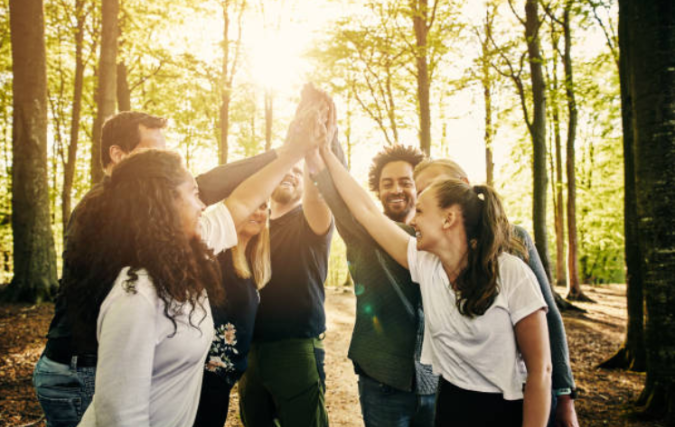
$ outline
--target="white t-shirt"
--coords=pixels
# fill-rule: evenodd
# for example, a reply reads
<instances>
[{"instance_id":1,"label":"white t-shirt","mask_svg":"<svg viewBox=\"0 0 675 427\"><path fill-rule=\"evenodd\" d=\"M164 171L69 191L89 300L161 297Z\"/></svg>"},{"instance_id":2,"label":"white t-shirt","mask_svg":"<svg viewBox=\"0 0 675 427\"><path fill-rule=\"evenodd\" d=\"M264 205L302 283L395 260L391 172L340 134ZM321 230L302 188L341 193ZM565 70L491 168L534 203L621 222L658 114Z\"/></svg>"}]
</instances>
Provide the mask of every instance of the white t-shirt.
<instances>
[{"instance_id":1,"label":"white t-shirt","mask_svg":"<svg viewBox=\"0 0 675 427\"><path fill-rule=\"evenodd\" d=\"M425 317L425 330L421 361L432 366L435 373L456 386L468 390L492 393L502 393L505 400L523 399L523 385L527 375L524 363L518 351L514 328L519 321L536 311L547 307L532 271L517 257L504 253L499 258L498 296L490 307L483 315L470 318L461 314L456 305L456 295L451 286L439 258L431 253L416 250L416 238L410 238L407 257L412 280L420 284Z\"/></svg>"},{"instance_id":2,"label":"white t-shirt","mask_svg":"<svg viewBox=\"0 0 675 427\"><path fill-rule=\"evenodd\" d=\"M150 278L145 270L137 271L138 279L135 283L136 294L124 290L124 283L128 278L128 268L123 268L101 307L97 322L98 356L95 395L78 426L146 427L150 426L173 427L192 426L196 415L203 376L203 364L212 340L214 327L208 300L205 294L199 299L203 308L197 306L189 319L190 305L186 304L184 311L176 317L177 329L174 336L174 325L164 314L165 305L158 296ZM203 215L200 221L202 238L217 253L237 244L237 234L231 216L224 204L220 203Z\"/></svg>"}]
</instances>

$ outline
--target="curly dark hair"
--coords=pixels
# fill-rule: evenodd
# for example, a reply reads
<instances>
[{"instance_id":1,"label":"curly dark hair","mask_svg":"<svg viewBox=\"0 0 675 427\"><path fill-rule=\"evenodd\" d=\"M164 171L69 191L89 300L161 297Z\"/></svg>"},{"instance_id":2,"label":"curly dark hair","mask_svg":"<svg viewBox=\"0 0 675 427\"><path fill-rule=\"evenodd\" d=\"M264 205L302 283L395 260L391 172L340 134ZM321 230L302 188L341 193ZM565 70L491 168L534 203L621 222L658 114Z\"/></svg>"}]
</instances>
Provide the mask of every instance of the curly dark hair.
<instances>
[{"instance_id":1,"label":"curly dark hair","mask_svg":"<svg viewBox=\"0 0 675 427\"><path fill-rule=\"evenodd\" d=\"M411 146L397 144L386 147L374 157L370 167L368 176L369 180L369 189L378 194L380 177L383 169L387 164L396 161L403 161L409 163L413 168L419 163L425 159L425 156L418 148Z\"/></svg>"},{"instance_id":2,"label":"curly dark hair","mask_svg":"<svg viewBox=\"0 0 675 427\"><path fill-rule=\"evenodd\" d=\"M212 251L198 238L189 238L185 235L175 203L179 195L177 187L190 178L179 154L164 150L150 149L129 156L115 167L110 178L104 181L102 189L78 206L77 220L71 230L67 251L63 256L73 277L63 283L69 317L73 325L74 342L80 337L95 337L96 323L100 307L122 269L129 266L129 279L125 285L126 292L134 292L138 271L142 269L148 273L159 298L165 303L164 314L177 327L175 318L189 305L189 323L195 327L192 316L198 306L203 309L201 298L205 289L211 302L218 305L225 298L220 282L220 272Z\"/></svg>"},{"instance_id":3,"label":"curly dark hair","mask_svg":"<svg viewBox=\"0 0 675 427\"><path fill-rule=\"evenodd\" d=\"M162 129L166 127L167 119L141 112L133 111L125 111L112 116L106 120L102 127L101 134L101 143L100 160L104 169L111 163L110 150L110 146L117 145L126 153L131 153L141 141L141 136L139 126L141 125L149 129Z\"/></svg>"}]
</instances>

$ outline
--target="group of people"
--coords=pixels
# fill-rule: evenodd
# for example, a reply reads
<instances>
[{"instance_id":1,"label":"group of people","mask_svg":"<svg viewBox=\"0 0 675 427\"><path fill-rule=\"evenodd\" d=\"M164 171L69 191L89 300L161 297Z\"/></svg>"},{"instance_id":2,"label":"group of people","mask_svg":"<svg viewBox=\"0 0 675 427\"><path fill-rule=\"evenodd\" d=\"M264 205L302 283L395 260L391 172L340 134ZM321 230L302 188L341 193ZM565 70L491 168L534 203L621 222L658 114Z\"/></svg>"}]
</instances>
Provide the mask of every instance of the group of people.
<instances>
[{"instance_id":1,"label":"group of people","mask_svg":"<svg viewBox=\"0 0 675 427\"><path fill-rule=\"evenodd\" d=\"M178 154L165 149L164 119L140 112L122 112L108 119L102 129L101 160L107 176L88 192L73 212L65 234L64 271L46 346L35 368L33 380L48 426L224 426L232 388L238 382L240 415L244 426L327 426L323 338L327 334L323 291L334 224L345 243L357 303L355 325L348 353L357 376L361 411L365 426L578 426L573 401L575 393L564 329L536 250L525 230L509 224L497 194L488 186L471 186L462 167L449 159L431 160L412 147L396 145L385 148L373 160L368 183L383 205L383 213L347 171L337 136L335 105L328 95L307 84L283 146L260 155L218 167L194 179Z\"/></svg>"}]
</instances>

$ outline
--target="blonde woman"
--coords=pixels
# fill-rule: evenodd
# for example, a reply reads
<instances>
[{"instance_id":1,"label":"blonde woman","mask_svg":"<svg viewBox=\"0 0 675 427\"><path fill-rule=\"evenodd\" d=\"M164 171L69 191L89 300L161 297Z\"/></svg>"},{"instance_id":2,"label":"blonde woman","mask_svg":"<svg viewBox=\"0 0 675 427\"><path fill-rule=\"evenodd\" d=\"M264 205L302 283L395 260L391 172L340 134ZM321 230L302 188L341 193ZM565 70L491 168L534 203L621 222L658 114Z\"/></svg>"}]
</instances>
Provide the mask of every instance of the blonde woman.
<instances>
[{"instance_id":1,"label":"blonde woman","mask_svg":"<svg viewBox=\"0 0 675 427\"><path fill-rule=\"evenodd\" d=\"M200 401L195 426L213 426L222 427L226 421L231 389L247 369L247 358L252 340L254 323L260 299L258 291L269 281L271 274L268 218L269 210L267 203L263 203L237 230L238 245L218 255L218 259L222 273L222 282L227 298L226 303L211 306L215 328L214 337L206 361Z\"/></svg>"}]
</instances>

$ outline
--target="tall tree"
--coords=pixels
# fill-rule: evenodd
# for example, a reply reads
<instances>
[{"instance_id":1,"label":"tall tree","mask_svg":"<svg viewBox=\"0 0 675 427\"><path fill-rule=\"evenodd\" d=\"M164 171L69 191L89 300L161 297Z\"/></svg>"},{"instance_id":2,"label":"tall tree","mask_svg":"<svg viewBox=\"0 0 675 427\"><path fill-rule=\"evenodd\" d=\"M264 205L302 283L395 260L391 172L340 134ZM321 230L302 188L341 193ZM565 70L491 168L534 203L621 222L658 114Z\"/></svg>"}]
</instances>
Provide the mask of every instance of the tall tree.
<instances>
[{"instance_id":1,"label":"tall tree","mask_svg":"<svg viewBox=\"0 0 675 427\"><path fill-rule=\"evenodd\" d=\"M496 125L493 122L493 99L494 79L491 72L494 53L491 48L492 29L496 12L496 8L494 4L490 3L486 5L486 13L483 21L481 30L476 29L477 36L481 47L481 54L479 58L480 70L480 80L483 91L485 122L484 140L485 148L486 178L486 183L491 186L494 186L494 176L493 143Z\"/></svg>"},{"instance_id":2,"label":"tall tree","mask_svg":"<svg viewBox=\"0 0 675 427\"><path fill-rule=\"evenodd\" d=\"M96 94L97 104L97 112L93 130L91 165L91 185L97 184L102 178L103 172L100 157L100 147L101 127L107 118L115 114L117 93L116 86L116 62L119 27L118 22L119 0L102 0L101 5L102 22L100 51L98 71L98 81Z\"/></svg>"},{"instance_id":3,"label":"tall tree","mask_svg":"<svg viewBox=\"0 0 675 427\"><path fill-rule=\"evenodd\" d=\"M242 33L242 24L243 14L246 8L246 0L221 0L224 25L222 46L223 56L221 74L221 92L220 123L219 162L224 165L228 160L228 152L229 148L228 143L230 105L232 98L233 83L239 64ZM232 15L236 20L236 38L231 41L230 37L231 19Z\"/></svg>"},{"instance_id":4,"label":"tall tree","mask_svg":"<svg viewBox=\"0 0 675 427\"><path fill-rule=\"evenodd\" d=\"M431 12L429 9L428 0L410 0L410 4L413 26L415 37L415 49L416 71L420 134L420 149L428 156L430 155L431 139L430 80L430 76L428 60L428 34L430 29L433 25L438 4L440 0L434 0Z\"/></svg>"},{"instance_id":5,"label":"tall tree","mask_svg":"<svg viewBox=\"0 0 675 427\"><path fill-rule=\"evenodd\" d=\"M540 47L540 28L543 22L540 16L538 0L525 0L525 18L522 18L515 8L514 0L508 0L508 4L514 15L524 27L524 37L527 47L527 55L530 71L530 100L522 76L524 56L521 56L519 66L515 65L501 49L499 55L506 66L506 70L496 67L497 71L514 82L519 96L525 122L533 144L533 160L532 164L533 180L533 224L535 244L550 282L551 280L550 262L548 246L546 219L547 189L548 178L547 174L546 117L546 86L543 69L543 62ZM532 112L528 107L528 100L532 107Z\"/></svg>"},{"instance_id":6,"label":"tall tree","mask_svg":"<svg viewBox=\"0 0 675 427\"><path fill-rule=\"evenodd\" d=\"M74 28L75 48L75 73L71 114L70 131L70 139L67 150L67 154L62 157L62 161L64 170L63 185L61 197L62 201L61 207L62 211L62 216L63 230L65 230L72 210L72 193L76 167L79 138L80 122L82 107L82 100L84 81L84 72L86 64L86 59L84 56L84 36L86 23L90 10L85 0L76 0L74 12L75 20Z\"/></svg>"},{"instance_id":7,"label":"tall tree","mask_svg":"<svg viewBox=\"0 0 675 427\"><path fill-rule=\"evenodd\" d=\"M642 256L641 263L647 312L645 343L647 351L647 380L640 400L647 415L665 418L667 426L675 424L675 321L672 311L675 306L675 215L671 201L675 198L675 170L672 166L675 153L675 10L672 0L619 0L620 20L626 19L626 32L621 32L620 46L623 53L625 45L628 51L627 73L620 76L628 81L631 104L635 175L636 195L638 243Z\"/></svg>"},{"instance_id":8,"label":"tall tree","mask_svg":"<svg viewBox=\"0 0 675 427\"><path fill-rule=\"evenodd\" d=\"M575 148L576 135L578 120L578 112L575 91L571 50L572 46L571 23L571 16L574 0L566 0L564 7L562 23L564 38L564 47L563 60L565 75L565 91L568 109L568 120L566 144L567 201L568 250L567 293L567 300L592 301L583 292L580 285L579 274L576 210L576 193Z\"/></svg>"},{"instance_id":9,"label":"tall tree","mask_svg":"<svg viewBox=\"0 0 675 427\"><path fill-rule=\"evenodd\" d=\"M540 51L539 31L542 23L538 8L538 0L527 0L525 4L525 38L527 42L528 57L529 61L533 111L532 118L529 128L533 144L533 224L535 244L550 281L551 277L546 220L547 182L547 172L546 155L547 151L546 140L546 86L543 72L542 57Z\"/></svg>"},{"instance_id":10,"label":"tall tree","mask_svg":"<svg viewBox=\"0 0 675 427\"><path fill-rule=\"evenodd\" d=\"M551 155L552 196L554 217L556 248L556 269L555 282L557 286L565 286L567 281L565 255L564 211L563 194L562 146L561 137L559 101L558 60L556 55L553 54L550 61L552 70L547 76L550 83L549 99L550 99L549 105L553 130L553 147ZM554 52L559 52L559 33L554 22L551 22L551 43ZM553 16L550 21L554 21Z\"/></svg>"},{"instance_id":11,"label":"tall tree","mask_svg":"<svg viewBox=\"0 0 675 427\"><path fill-rule=\"evenodd\" d=\"M627 323L625 339L618 351L601 363L599 367L612 369L616 368L642 372L646 371L646 351L644 339L644 303L642 270L641 261L642 257L638 240L638 219L636 202L636 188L635 165L633 139L633 120L631 88L629 84L629 63L630 47L626 22L628 13L621 12L619 16L619 37L621 48L618 58L622 111L623 144L624 164L624 221L627 307ZM607 37L610 50L614 51L614 36Z\"/></svg>"},{"instance_id":12,"label":"tall tree","mask_svg":"<svg viewBox=\"0 0 675 427\"><path fill-rule=\"evenodd\" d=\"M13 122L12 141L13 145L12 176L12 215L14 276L3 298L12 301L38 302L49 300L56 287L56 261L53 237L50 224L47 160L47 98L46 53L44 33L44 13L42 0L10 0L9 5L12 49L13 93Z\"/></svg>"}]
</instances>

